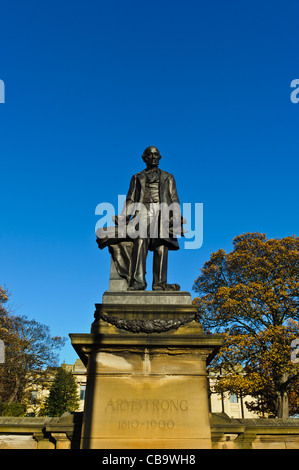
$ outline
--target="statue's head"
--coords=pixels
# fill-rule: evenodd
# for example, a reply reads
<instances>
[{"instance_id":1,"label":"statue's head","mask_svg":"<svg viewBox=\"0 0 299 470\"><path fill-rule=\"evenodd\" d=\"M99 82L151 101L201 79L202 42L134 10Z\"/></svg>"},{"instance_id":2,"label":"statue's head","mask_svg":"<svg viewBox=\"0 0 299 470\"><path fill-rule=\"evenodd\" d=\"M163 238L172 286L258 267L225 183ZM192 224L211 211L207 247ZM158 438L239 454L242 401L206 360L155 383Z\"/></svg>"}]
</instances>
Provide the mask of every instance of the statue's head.
<instances>
[{"instance_id":1,"label":"statue's head","mask_svg":"<svg viewBox=\"0 0 299 470\"><path fill-rule=\"evenodd\" d=\"M156 147L152 146L148 146L144 151L142 156L143 160L146 164L148 168L151 168L156 167L159 165L159 161L161 158L160 152L159 151Z\"/></svg>"}]
</instances>

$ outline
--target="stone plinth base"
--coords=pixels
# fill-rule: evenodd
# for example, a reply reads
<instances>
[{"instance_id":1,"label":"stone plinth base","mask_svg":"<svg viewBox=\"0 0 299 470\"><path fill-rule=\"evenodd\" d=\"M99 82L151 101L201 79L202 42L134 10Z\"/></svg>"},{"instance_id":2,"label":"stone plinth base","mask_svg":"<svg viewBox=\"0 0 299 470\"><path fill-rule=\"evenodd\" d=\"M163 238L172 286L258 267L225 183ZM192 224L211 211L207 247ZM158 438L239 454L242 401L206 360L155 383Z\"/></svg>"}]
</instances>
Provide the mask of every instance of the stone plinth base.
<instances>
[{"instance_id":1,"label":"stone plinth base","mask_svg":"<svg viewBox=\"0 0 299 470\"><path fill-rule=\"evenodd\" d=\"M139 306L139 308L144 305L157 305L191 305L192 301L191 296L189 292L181 291L172 291L174 292L166 291L130 291L112 292L108 291L103 294L103 305L111 304L109 305L117 304L132 305Z\"/></svg>"},{"instance_id":2,"label":"stone plinth base","mask_svg":"<svg viewBox=\"0 0 299 470\"><path fill-rule=\"evenodd\" d=\"M222 338L204 335L200 323L190 320L197 310L191 303L178 305L145 305L103 303L96 305L95 321L90 334L70 334L73 346L87 367L87 383L81 447L93 449L133 448L178 449L211 448L211 437L209 417L206 368L206 362L210 361L221 345ZM118 321L126 329L130 321L142 328L136 334L118 327ZM182 325L175 329L167 329L178 317ZM146 328L152 328L154 318L159 321L153 324L160 332L147 333ZM153 315L158 308L159 317ZM114 324L108 323L106 319L113 320Z\"/></svg>"}]
</instances>

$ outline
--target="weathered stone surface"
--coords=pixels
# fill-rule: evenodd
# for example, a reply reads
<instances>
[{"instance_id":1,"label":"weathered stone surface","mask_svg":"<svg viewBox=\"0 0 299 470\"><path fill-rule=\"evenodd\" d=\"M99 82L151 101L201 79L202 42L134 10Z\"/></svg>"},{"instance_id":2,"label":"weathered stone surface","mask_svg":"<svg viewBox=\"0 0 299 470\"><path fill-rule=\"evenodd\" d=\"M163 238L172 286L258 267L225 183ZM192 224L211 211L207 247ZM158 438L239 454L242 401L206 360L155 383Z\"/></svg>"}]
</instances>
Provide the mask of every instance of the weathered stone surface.
<instances>
[{"instance_id":1,"label":"weathered stone surface","mask_svg":"<svg viewBox=\"0 0 299 470\"><path fill-rule=\"evenodd\" d=\"M82 448L121 448L121 446L132 448L170 448L175 439L177 448L211 448L206 382L205 374L190 375L184 371L171 375L166 374L161 371L152 370L150 357L145 357L138 369L129 365L129 361L117 361L110 355L111 363L107 364L108 356L105 357L106 363L103 368L97 352L94 367L90 367L87 385L85 418L82 443ZM90 357L91 365L95 359ZM107 367L111 372L107 375Z\"/></svg>"},{"instance_id":2,"label":"weathered stone surface","mask_svg":"<svg viewBox=\"0 0 299 470\"><path fill-rule=\"evenodd\" d=\"M206 363L220 347L223 338L204 335L200 324L194 320L174 330L154 334L134 333L117 328L98 317L90 335L71 335L72 344L87 367L87 384L81 448L211 448L211 442L206 371ZM119 304L111 305L98 304L97 309L125 318L124 310L130 319L150 319L153 315L153 305L125 305L120 309ZM156 305L160 309L161 316L169 320L191 312L195 313L196 309L192 304L170 305Z\"/></svg>"},{"instance_id":3,"label":"weathered stone surface","mask_svg":"<svg viewBox=\"0 0 299 470\"><path fill-rule=\"evenodd\" d=\"M149 334L154 333L159 333L172 330L173 332L183 325L185 326L197 318L198 314L197 307L191 303L168 303L163 301L155 303L137 303L125 302L117 303L113 302L109 303L96 304L95 319L91 328L91 333L96 334L105 333L110 334L119 332L120 335L127 331L131 333ZM169 294L161 293L156 295L154 292L153 296L156 299L162 298L167 300ZM141 297L139 293L136 298L146 298L150 299L152 293L145 294ZM128 295L131 299L131 294L124 294L124 300ZM116 326L115 330L111 330L111 325ZM114 298L119 301L119 294ZM197 334L199 325L197 323ZM181 299L185 299L184 294Z\"/></svg>"},{"instance_id":4,"label":"weathered stone surface","mask_svg":"<svg viewBox=\"0 0 299 470\"><path fill-rule=\"evenodd\" d=\"M299 420L295 418L283 419L265 419L261 418L251 419L238 419L230 418L224 413L211 413L212 447L215 449L293 449L299 449Z\"/></svg>"},{"instance_id":5,"label":"weathered stone surface","mask_svg":"<svg viewBox=\"0 0 299 470\"><path fill-rule=\"evenodd\" d=\"M212 441L212 449L299 449L299 423L297 418L281 419L234 419L223 413L211 413L210 418ZM77 450L80 446L81 420L82 413L67 414L60 418L12 418L0 417L0 449L67 449L72 448ZM186 402L172 402L172 397L167 397L168 402L152 402L148 407L162 408L162 413L167 413L171 407L178 414L186 413ZM136 402L129 401L128 405L122 397L120 403L109 403L109 409L116 413L119 406L120 412L126 413L129 406L138 409L141 405ZM166 441L161 438L152 438L151 443L155 449L159 445L167 444L168 448L179 449L182 444L182 439L173 439ZM124 433L124 438L117 439L114 444L108 439L101 439L102 447L111 448L124 447L128 444ZM145 437L138 440L139 448L144 448L150 442ZM69 431L62 432L62 422ZM48 424L52 422L50 433ZM9 424L13 425L9 429Z\"/></svg>"},{"instance_id":6,"label":"weathered stone surface","mask_svg":"<svg viewBox=\"0 0 299 470\"><path fill-rule=\"evenodd\" d=\"M192 300L190 293L185 291L124 291L114 292L108 291L103 294L103 298L102 300L103 304L125 304L140 305L175 305L173 306L191 304Z\"/></svg>"},{"instance_id":7,"label":"weathered stone surface","mask_svg":"<svg viewBox=\"0 0 299 470\"><path fill-rule=\"evenodd\" d=\"M1 434L0 437L0 448L1 450L6 449L37 449L38 445L37 441L33 438L33 435L10 434ZM0 428L0 433L1 431L1 426Z\"/></svg>"},{"instance_id":8,"label":"weathered stone surface","mask_svg":"<svg viewBox=\"0 0 299 470\"><path fill-rule=\"evenodd\" d=\"M55 418L47 417L0 417L0 449L48 449L63 448L67 449L71 447L71 441L73 437L75 424L74 414L66 413L60 417ZM51 432L55 433L52 436Z\"/></svg>"}]
</instances>

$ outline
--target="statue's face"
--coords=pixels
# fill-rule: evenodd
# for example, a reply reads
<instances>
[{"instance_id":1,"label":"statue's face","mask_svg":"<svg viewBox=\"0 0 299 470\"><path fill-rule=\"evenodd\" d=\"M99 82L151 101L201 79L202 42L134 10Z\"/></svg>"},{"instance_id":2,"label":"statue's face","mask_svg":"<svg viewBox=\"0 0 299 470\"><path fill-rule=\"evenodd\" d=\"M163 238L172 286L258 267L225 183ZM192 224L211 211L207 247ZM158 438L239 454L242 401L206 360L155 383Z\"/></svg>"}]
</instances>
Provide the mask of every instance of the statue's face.
<instances>
[{"instance_id":1,"label":"statue's face","mask_svg":"<svg viewBox=\"0 0 299 470\"><path fill-rule=\"evenodd\" d=\"M148 147L145 151L143 157L146 164L148 168L151 168L156 167L159 165L159 161L161 157L161 156L158 149L155 147Z\"/></svg>"}]
</instances>

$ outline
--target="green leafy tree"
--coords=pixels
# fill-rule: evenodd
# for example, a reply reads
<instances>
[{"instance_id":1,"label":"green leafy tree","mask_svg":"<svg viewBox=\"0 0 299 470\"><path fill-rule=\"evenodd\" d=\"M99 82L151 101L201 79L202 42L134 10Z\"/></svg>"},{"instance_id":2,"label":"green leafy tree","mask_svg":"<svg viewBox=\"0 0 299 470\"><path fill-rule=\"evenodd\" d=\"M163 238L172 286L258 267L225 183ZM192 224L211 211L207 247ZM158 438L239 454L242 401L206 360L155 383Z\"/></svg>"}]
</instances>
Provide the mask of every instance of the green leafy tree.
<instances>
[{"instance_id":1,"label":"green leafy tree","mask_svg":"<svg viewBox=\"0 0 299 470\"><path fill-rule=\"evenodd\" d=\"M57 417L61 416L64 412L73 412L77 410L79 405L79 398L77 390L77 385L71 371L62 366L58 369L51 387L50 392L45 404L42 414L45 414L49 416Z\"/></svg>"},{"instance_id":2,"label":"green leafy tree","mask_svg":"<svg viewBox=\"0 0 299 470\"><path fill-rule=\"evenodd\" d=\"M299 238L294 236L278 239L267 239L266 235L258 233L247 233L234 238L232 251L228 253L221 249L211 255L210 260L205 263L193 287L198 296L194 301L198 306L203 327L206 332L219 333L224 334L224 344L213 364L214 370L227 372L217 382L214 391L219 392L229 391L241 395L249 395L259 399L246 404L248 408L261 414L266 413L278 417L287 417L290 408L292 413L298 413L298 388L299 364L292 360L292 345L299 337Z\"/></svg>"},{"instance_id":3,"label":"green leafy tree","mask_svg":"<svg viewBox=\"0 0 299 470\"><path fill-rule=\"evenodd\" d=\"M52 337L48 326L40 323L34 320L30 320L25 316L17 316L12 314L6 307L6 303L9 299L9 295L4 288L0 288L0 339L4 342L5 348L5 362L0 364L0 398L1 402L10 404L15 403L28 404L32 388L37 388L42 385L48 380L49 368L58 365L59 358L57 351L65 344L65 339L58 337Z\"/></svg>"}]
</instances>

